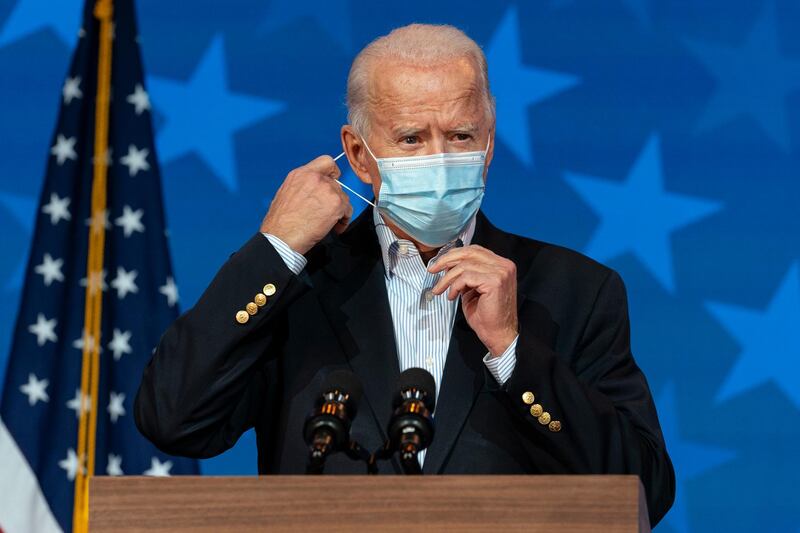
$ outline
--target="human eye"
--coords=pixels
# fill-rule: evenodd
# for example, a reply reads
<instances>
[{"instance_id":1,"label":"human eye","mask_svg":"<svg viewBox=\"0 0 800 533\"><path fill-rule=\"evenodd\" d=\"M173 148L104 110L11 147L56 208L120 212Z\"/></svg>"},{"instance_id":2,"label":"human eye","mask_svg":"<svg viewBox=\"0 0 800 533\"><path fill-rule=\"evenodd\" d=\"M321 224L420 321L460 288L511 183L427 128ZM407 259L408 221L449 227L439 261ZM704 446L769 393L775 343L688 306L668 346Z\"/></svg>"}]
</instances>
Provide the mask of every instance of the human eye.
<instances>
[{"instance_id":1,"label":"human eye","mask_svg":"<svg viewBox=\"0 0 800 533\"><path fill-rule=\"evenodd\" d=\"M403 144L412 145L417 144L419 141L419 137L415 135L407 135L402 137L402 142Z\"/></svg>"},{"instance_id":2,"label":"human eye","mask_svg":"<svg viewBox=\"0 0 800 533\"><path fill-rule=\"evenodd\" d=\"M453 139L456 141L461 142L469 141L473 139L473 137L471 134L463 132L458 132L453 135Z\"/></svg>"}]
</instances>

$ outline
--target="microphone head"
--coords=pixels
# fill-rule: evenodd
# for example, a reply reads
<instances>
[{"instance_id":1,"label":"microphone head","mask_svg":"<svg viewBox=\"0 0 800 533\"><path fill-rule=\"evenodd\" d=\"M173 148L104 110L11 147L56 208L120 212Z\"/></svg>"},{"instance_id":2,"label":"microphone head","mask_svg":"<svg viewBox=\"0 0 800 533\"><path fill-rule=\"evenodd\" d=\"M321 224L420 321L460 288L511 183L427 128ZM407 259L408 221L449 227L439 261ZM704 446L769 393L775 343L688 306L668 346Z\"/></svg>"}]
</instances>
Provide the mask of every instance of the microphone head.
<instances>
[{"instance_id":1,"label":"microphone head","mask_svg":"<svg viewBox=\"0 0 800 533\"><path fill-rule=\"evenodd\" d=\"M349 396L348 402L354 406L358 404L362 395L363 390L359 379L353 372L343 369L332 371L323 382L322 393L323 394L337 390L340 392L345 393Z\"/></svg>"},{"instance_id":2,"label":"microphone head","mask_svg":"<svg viewBox=\"0 0 800 533\"><path fill-rule=\"evenodd\" d=\"M402 372L399 377L399 388L401 396L405 390L416 389L424 394L424 402L427 407L432 413L435 407L436 391L435 380L429 372L421 368L410 368Z\"/></svg>"}]
</instances>

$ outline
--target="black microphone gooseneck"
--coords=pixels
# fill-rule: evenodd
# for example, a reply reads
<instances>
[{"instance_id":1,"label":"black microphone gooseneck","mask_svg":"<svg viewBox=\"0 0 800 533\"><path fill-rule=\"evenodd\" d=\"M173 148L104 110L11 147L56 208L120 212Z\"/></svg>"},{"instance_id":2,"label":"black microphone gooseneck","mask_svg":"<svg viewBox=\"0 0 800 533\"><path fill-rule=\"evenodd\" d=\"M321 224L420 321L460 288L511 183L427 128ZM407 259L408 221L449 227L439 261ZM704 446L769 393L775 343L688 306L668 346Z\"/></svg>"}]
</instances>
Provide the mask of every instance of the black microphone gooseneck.
<instances>
[{"instance_id":1,"label":"black microphone gooseneck","mask_svg":"<svg viewBox=\"0 0 800 533\"><path fill-rule=\"evenodd\" d=\"M389 423L387 445L384 450L389 453L398 452L402 468L405 474L422 474L421 468L417 457L419 452L427 448L430 444L434 436L434 428L432 414L435 407L436 394L434 377L428 372L420 368L409 368L399 376L399 391L394 400L394 410Z\"/></svg>"},{"instance_id":2,"label":"black microphone gooseneck","mask_svg":"<svg viewBox=\"0 0 800 533\"><path fill-rule=\"evenodd\" d=\"M357 405L363 392L358 378L351 372L346 370L339 370L331 373L324 382L321 395L314 409L306 419L303 431L305 441L309 448L309 453L306 474L322 474L326 459L332 452L345 451L350 455L355 452L354 446L360 448L357 444L350 442L350 430L351 424L357 413Z\"/></svg>"}]
</instances>

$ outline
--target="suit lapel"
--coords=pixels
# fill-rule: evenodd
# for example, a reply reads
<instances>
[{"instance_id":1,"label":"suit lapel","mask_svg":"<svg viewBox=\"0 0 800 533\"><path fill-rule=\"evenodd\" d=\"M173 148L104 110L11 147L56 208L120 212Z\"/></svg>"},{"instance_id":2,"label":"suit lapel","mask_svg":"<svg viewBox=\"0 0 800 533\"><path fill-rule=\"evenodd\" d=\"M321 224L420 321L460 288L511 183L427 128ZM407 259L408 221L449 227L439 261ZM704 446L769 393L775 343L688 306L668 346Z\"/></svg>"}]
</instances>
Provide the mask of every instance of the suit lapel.
<instances>
[{"instance_id":1,"label":"suit lapel","mask_svg":"<svg viewBox=\"0 0 800 533\"><path fill-rule=\"evenodd\" d=\"M385 438L391 409L392 394L397 385L399 374L399 363L384 276L384 268L372 223L372 213L368 210L356 220L343 238L330 246L332 258L328 271L338 280L325 291L321 293L319 299L344 351L350 368L359 376L364 389L364 396L381 435Z\"/></svg>"}]
</instances>

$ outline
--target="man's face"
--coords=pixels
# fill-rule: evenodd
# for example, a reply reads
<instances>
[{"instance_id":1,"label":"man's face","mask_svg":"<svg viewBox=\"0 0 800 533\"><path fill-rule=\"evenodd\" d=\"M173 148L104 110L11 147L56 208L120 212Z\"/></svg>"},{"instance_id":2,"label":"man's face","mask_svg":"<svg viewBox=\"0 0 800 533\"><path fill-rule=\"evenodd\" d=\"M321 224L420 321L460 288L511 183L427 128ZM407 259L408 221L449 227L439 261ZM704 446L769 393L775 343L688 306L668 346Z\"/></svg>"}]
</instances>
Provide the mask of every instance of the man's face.
<instances>
[{"instance_id":1,"label":"man's face","mask_svg":"<svg viewBox=\"0 0 800 533\"><path fill-rule=\"evenodd\" d=\"M490 135L494 138L494 125L492 117L488 115L477 69L469 59L463 58L437 67L420 67L388 61L376 65L372 74L368 104L370 123L370 131L366 141L376 157L389 157L423 155L446 152L480 151L485 149ZM359 164L355 170L361 180L371 185L376 198L378 198L381 184L377 163L361 146L353 146L353 153ZM360 145L356 135L345 135L345 141ZM486 158L486 170L491 162L493 144Z\"/></svg>"}]
</instances>

